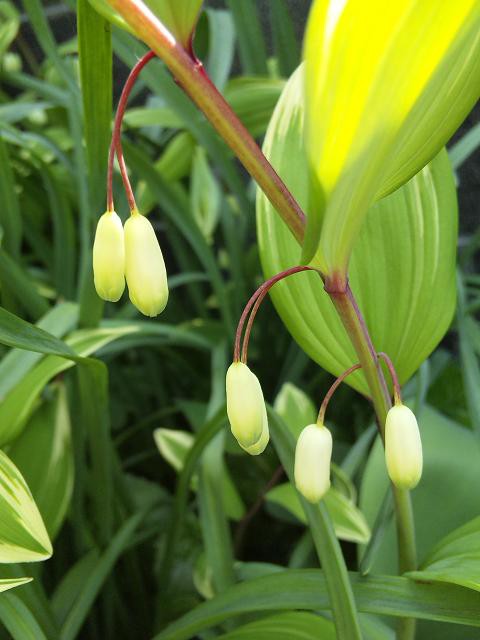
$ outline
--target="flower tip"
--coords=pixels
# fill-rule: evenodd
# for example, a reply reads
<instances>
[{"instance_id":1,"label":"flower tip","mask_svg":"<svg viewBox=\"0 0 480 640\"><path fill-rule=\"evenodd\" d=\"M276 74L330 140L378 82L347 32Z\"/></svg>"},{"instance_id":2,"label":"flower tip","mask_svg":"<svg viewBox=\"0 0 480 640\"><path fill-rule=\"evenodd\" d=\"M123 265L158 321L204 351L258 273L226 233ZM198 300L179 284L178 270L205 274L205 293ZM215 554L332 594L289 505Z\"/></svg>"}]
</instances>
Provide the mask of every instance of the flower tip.
<instances>
[{"instance_id":1,"label":"flower tip","mask_svg":"<svg viewBox=\"0 0 480 640\"><path fill-rule=\"evenodd\" d=\"M227 372L226 381L227 414L229 419L232 432L242 448L252 455L258 455L267 447L269 436L266 409L261 386L257 377L246 364L239 362L233 362Z\"/></svg>"},{"instance_id":2,"label":"flower tip","mask_svg":"<svg viewBox=\"0 0 480 640\"><path fill-rule=\"evenodd\" d=\"M385 459L389 476L393 484L400 489L412 489L417 486L421 478L423 467L423 459L422 446L419 428L415 415L407 406L400 403L392 407L388 412L385 427Z\"/></svg>"},{"instance_id":3,"label":"flower tip","mask_svg":"<svg viewBox=\"0 0 480 640\"><path fill-rule=\"evenodd\" d=\"M330 432L324 425L310 424L303 429L297 442L295 454L294 475L296 488L306 500L312 503L318 503L325 495L330 487L330 467L332 451L332 437Z\"/></svg>"}]
</instances>

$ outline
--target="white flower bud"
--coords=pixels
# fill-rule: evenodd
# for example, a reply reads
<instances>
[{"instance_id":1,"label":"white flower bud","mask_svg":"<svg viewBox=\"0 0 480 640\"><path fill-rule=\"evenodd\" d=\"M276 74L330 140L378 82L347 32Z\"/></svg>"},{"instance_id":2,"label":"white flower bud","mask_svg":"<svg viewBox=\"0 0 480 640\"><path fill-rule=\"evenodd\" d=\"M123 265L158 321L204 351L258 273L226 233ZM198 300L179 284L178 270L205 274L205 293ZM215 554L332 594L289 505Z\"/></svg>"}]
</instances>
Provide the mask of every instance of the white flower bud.
<instances>
[{"instance_id":1,"label":"white flower bud","mask_svg":"<svg viewBox=\"0 0 480 640\"><path fill-rule=\"evenodd\" d=\"M385 429L385 456L388 473L391 480L396 487L404 489L413 489L418 483L422 474L423 460L421 439L417 421L413 412L406 406L401 403L392 407L387 414Z\"/></svg>"},{"instance_id":2,"label":"white flower bud","mask_svg":"<svg viewBox=\"0 0 480 640\"><path fill-rule=\"evenodd\" d=\"M125 273L131 302L145 315L154 317L163 311L167 303L169 294L168 289L166 269L162 253L152 225L146 217L135 211L125 223Z\"/></svg>"},{"instance_id":3,"label":"white flower bud","mask_svg":"<svg viewBox=\"0 0 480 640\"><path fill-rule=\"evenodd\" d=\"M227 412L233 434L241 446L254 456L262 452L268 442L268 424L265 404L261 387L258 379L245 363L239 362L233 362L227 371L226 382Z\"/></svg>"},{"instance_id":4,"label":"white flower bud","mask_svg":"<svg viewBox=\"0 0 480 640\"><path fill-rule=\"evenodd\" d=\"M119 300L125 288L125 256L124 233L122 223L118 215L113 211L107 211L100 218L97 225L93 249L93 267L95 288L98 294L102 299L114 302Z\"/></svg>"},{"instance_id":5,"label":"white flower bud","mask_svg":"<svg viewBox=\"0 0 480 640\"><path fill-rule=\"evenodd\" d=\"M330 467L332 451L332 437L330 432L324 425L310 424L303 429L298 439L295 453L294 476L297 489L310 503L318 503L324 496L330 488Z\"/></svg>"}]
</instances>

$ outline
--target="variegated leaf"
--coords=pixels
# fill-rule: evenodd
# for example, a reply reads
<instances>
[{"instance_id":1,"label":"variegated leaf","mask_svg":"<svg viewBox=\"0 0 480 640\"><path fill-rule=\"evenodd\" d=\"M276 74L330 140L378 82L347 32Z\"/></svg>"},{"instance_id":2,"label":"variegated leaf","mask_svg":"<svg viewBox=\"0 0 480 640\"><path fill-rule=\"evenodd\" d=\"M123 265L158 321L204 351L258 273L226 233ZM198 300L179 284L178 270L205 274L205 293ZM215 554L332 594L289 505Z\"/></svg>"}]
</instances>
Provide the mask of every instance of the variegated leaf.
<instances>
[{"instance_id":1,"label":"variegated leaf","mask_svg":"<svg viewBox=\"0 0 480 640\"><path fill-rule=\"evenodd\" d=\"M442 151L427 167L400 189L372 206L357 238L351 262L350 283L364 315L376 349L386 351L392 358L402 381L407 380L438 343L449 326L455 306L455 257L457 230L457 207L454 180L446 152ZM337 375L357 361L353 348L319 276L311 271L289 277L271 289L272 299L286 326L303 349L324 368ZM289 81L277 106L266 136L264 151L299 202L310 216L309 199L311 177L303 141L304 109L302 73L301 67ZM257 225L262 264L266 278L301 262L301 249L264 195L259 190L257 202ZM367 389L362 373L358 372L347 379L353 386L366 393Z\"/></svg>"}]
</instances>

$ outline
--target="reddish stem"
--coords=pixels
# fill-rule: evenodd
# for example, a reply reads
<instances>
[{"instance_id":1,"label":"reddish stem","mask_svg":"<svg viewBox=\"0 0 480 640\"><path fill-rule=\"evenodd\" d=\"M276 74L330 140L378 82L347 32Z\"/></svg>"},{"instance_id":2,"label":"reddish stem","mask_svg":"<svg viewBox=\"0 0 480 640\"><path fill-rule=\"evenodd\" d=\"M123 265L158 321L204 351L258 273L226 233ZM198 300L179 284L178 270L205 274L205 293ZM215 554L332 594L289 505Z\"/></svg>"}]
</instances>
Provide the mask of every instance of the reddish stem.
<instances>
[{"instance_id":1,"label":"reddish stem","mask_svg":"<svg viewBox=\"0 0 480 640\"><path fill-rule=\"evenodd\" d=\"M128 99L139 74L148 62L157 55L152 51L148 51L136 64L132 69L126 81L121 94L117 108L109 151L107 174L107 210L111 212L114 208L113 195L113 169L115 154L116 153L125 190L131 212L136 209L136 205L134 196L123 155L123 151L121 141L121 127Z\"/></svg>"},{"instance_id":2,"label":"reddish stem","mask_svg":"<svg viewBox=\"0 0 480 640\"><path fill-rule=\"evenodd\" d=\"M303 265L292 267L274 276L262 284L251 297L247 303L241 316L238 324L236 333L233 359L236 362L240 361L240 350L241 338L245 322L250 310L260 296L262 296L262 300L271 287L279 281L293 274L305 271L317 271L315 268ZM242 353L242 362L246 361L244 359Z\"/></svg>"},{"instance_id":3,"label":"reddish stem","mask_svg":"<svg viewBox=\"0 0 480 640\"><path fill-rule=\"evenodd\" d=\"M361 363L357 363L349 368L340 375L334 382L331 386L324 398L321 405L317 419L317 423L323 425L324 423L325 413L328 406L329 402L336 390L345 379L352 373L362 367Z\"/></svg>"},{"instance_id":4,"label":"reddish stem","mask_svg":"<svg viewBox=\"0 0 480 640\"><path fill-rule=\"evenodd\" d=\"M399 381L398 376L392 361L388 355L384 352L378 352L378 357L383 359L387 366L392 379L394 390L394 400L395 404L400 404L402 401L401 391L401 387Z\"/></svg>"}]
</instances>

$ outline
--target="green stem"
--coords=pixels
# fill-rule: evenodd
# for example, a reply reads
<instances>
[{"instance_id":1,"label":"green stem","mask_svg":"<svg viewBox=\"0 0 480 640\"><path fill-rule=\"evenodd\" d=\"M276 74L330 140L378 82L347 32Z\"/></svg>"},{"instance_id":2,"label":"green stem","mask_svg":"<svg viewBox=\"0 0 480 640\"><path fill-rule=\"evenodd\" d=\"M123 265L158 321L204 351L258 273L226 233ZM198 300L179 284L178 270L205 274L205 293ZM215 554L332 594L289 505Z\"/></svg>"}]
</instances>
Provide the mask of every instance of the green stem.
<instances>
[{"instance_id":1,"label":"green stem","mask_svg":"<svg viewBox=\"0 0 480 640\"><path fill-rule=\"evenodd\" d=\"M328 280L325 287L332 300L354 347L358 357L368 385L377 418L380 435L384 441L384 427L387 414L392 405L390 396L380 363L373 345L364 320L348 283L344 291L330 290ZM399 489L392 485L396 517L399 573L415 570L417 564L414 521L410 493L404 490ZM415 619L401 619L397 628L397 640L413 640L415 633Z\"/></svg>"},{"instance_id":2,"label":"green stem","mask_svg":"<svg viewBox=\"0 0 480 640\"><path fill-rule=\"evenodd\" d=\"M200 62L190 55L174 38L144 3L139 0L107 0L110 6L117 10L138 35L165 63L178 83L211 123L223 139L230 147L249 173L259 185L288 226L296 239L301 243L304 235L305 217L301 209L280 178L261 151L255 141L207 76Z\"/></svg>"}]
</instances>

